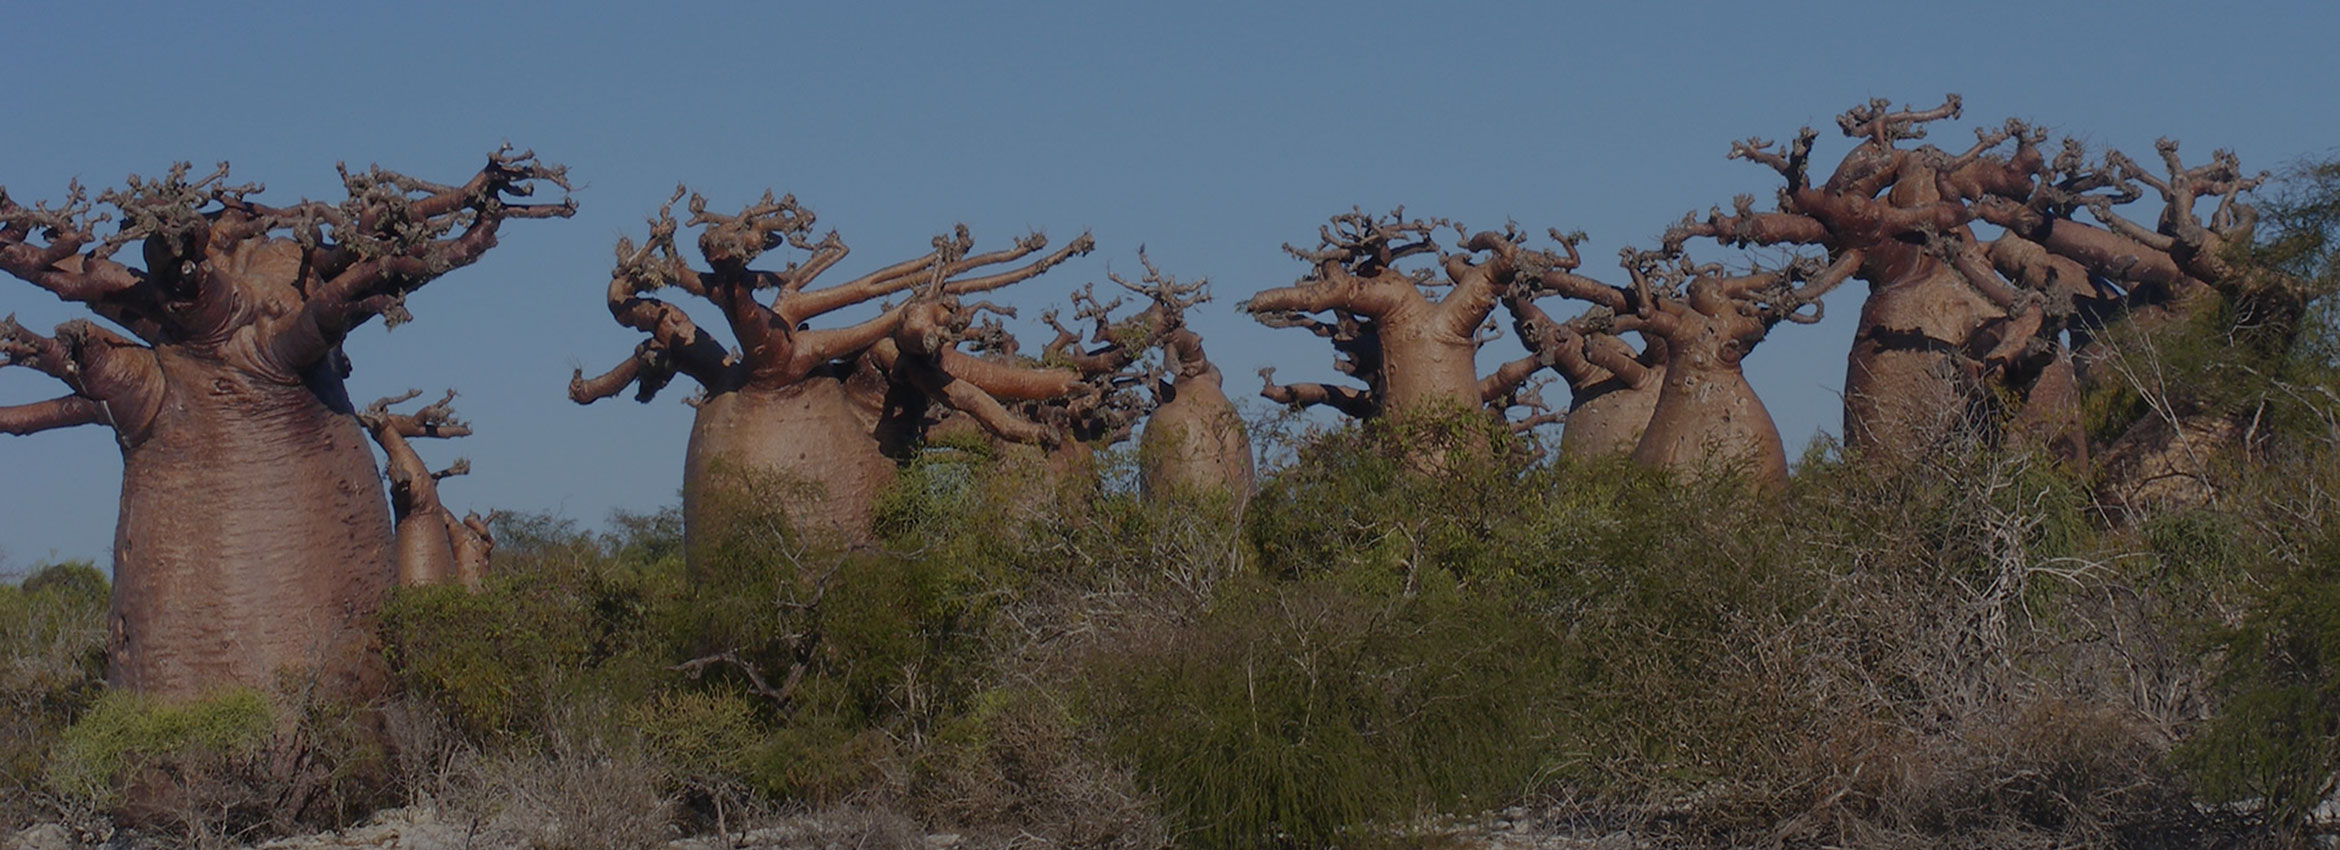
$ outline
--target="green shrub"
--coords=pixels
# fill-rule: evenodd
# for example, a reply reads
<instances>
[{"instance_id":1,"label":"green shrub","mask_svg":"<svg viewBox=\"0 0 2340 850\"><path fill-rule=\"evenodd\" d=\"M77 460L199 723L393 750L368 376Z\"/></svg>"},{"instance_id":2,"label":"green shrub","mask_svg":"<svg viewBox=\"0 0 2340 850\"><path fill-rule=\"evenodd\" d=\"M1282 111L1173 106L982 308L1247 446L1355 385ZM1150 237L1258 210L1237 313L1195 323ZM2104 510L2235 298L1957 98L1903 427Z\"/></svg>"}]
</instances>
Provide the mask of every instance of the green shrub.
<instances>
[{"instance_id":1,"label":"green shrub","mask_svg":"<svg viewBox=\"0 0 2340 850\"><path fill-rule=\"evenodd\" d=\"M58 734L95 702L102 691L105 663L104 619L108 600L108 585L102 573L85 561L38 567L17 585L0 584L0 822L30 816L17 806L28 805L41 785L47 754Z\"/></svg>"},{"instance_id":2,"label":"green shrub","mask_svg":"<svg viewBox=\"0 0 2340 850\"><path fill-rule=\"evenodd\" d=\"M583 533L564 520L525 514L499 516L497 561L477 593L453 585L398 589L381 612L381 629L394 677L404 692L443 713L465 737L488 742L537 738L580 717L576 705L626 705L640 700L674 677L664 669L671 653L656 629L656 610L681 595L684 583L678 511L669 510L654 515L617 515L618 534Z\"/></svg>"},{"instance_id":3,"label":"green shrub","mask_svg":"<svg viewBox=\"0 0 2340 850\"><path fill-rule=\"evenodd\" d=\"M48 766L50 786L65 794L110 805L119 801L124 785L150 769L194 772L248 765L265 753L275 728L275 714L267 697L254 689L231 689L188 702L159 702L118 691L108 692L61 736Z\"/></svg>"}]
</instances>

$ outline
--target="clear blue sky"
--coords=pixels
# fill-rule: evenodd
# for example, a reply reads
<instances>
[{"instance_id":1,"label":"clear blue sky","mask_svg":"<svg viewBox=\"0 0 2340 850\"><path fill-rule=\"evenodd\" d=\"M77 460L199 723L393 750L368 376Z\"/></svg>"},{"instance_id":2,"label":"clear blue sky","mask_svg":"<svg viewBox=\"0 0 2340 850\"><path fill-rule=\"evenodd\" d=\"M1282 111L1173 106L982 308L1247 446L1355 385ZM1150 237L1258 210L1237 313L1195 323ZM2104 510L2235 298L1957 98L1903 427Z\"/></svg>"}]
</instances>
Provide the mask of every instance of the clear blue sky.
<instances>
[{"instance_id":1,"label":"clear blue sky","mask_svg":"<svg viewBox=\"0 0 2340 850\"><path fill-rule=\"evenodd\" d=\"M451 505L556 512L593 525L614 509L649 510L675 501L690 413L681 384L647 407L621 397L580 409L562 395L572 366L606 368L637 342L601 306L611 249L682 180L732 208L768 188L796 194L855 248L840 276L923 252L931 235L964 220L986 246L1038 227L1061 240L1091 228L1098 252L1022 287L1015 302L1038 305L1133 261L1141 242L1167 272L1211 278L1219 299L1196 318L1237 396L1254 391L1254 368L1273 362L1285 380L1331 376L1329 349L1302 332L1265 329L1234 313L1235 301L1302 273L1278 245L1311 240L1319 222L1354 205L1452 218L1470 225L1588 230L1590 258L1652 238L1684 212L1775 189L1767 169L1722 158L1731 139L1823 127L1823 163L1843 150L1831 117L1873 95L1930 105L1952 90L1966 96L1967 119L1936 138L1955 145L1972 126L2019 115L2097 144L2146 151L2157 134L2182 138L2195 158L2224 146L2263 169L2340 146L2340 5L2326 1L2225 6L2205 3L1705 4L1062 3L1003 8L974 3L356 4L20 3L1 8L0 69L11 82L0 130L0 184L23 201L59 196L71 177L100 188L180 160L233 162L236 178L266 182L271 200L339 197L334 162L377 163L430 179L459 180L505 139L572 167L582 211L570 221L511 223L499 248L411 299L416 322L389 333L374 323L351 339L353 397L455 387L478 436L422 448L434 463L469 455L476 473L445 486ZM0 571L59 556L108 560L120 462L108 431L86 428L0 440ZM1794 451L1818 430L1835 428L1849 322L1865 287L1853 284L1832 298L1829 323L1781 327L1748 367ZM31 286L0 277L0 310L42 328L79 314ZM0 369L0 404L52 397L56 384L26 369Z\"/></svg>"}]
</instances>

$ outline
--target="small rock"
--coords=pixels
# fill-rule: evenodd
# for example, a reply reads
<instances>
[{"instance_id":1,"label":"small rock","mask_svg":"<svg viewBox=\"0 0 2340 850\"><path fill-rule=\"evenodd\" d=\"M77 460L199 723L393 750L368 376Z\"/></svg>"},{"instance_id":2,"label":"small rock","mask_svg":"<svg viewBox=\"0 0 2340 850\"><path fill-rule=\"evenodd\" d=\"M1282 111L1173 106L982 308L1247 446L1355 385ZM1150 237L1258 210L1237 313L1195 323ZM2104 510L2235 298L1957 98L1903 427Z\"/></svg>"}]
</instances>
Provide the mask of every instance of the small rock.
<instances>
[{"instance_id":1,"label":"small rock","mask_svg":"<svg viewBox=\"0 0 2340 850\"><path fill-rule=\"evenodd\" d=\"M962 838L956 833L938 833L925 835L924 840L927 846L936 848L949 847L956 845Z\"/></svg>"},{"instance_id":2,"label":"small rock","mask_svg":"<svg viewBox=\"0 0 2340 850\"><path fill-rule=\"evenodd\" d=\"M74 845L70 831L60 824L47 823L37 825L19 832L12 837L9 846L10 850L72 850Z\"/></svg>"}]
</instances>

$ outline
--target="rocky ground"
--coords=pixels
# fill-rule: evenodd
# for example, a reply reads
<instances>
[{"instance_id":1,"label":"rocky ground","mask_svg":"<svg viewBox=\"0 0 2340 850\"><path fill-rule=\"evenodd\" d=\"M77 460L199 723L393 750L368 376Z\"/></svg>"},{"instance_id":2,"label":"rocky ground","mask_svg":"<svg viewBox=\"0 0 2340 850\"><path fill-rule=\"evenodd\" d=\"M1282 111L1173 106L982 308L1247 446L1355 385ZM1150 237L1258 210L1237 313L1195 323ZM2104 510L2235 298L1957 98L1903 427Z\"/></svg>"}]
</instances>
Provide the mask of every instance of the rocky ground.
<instances>
[{"instance_id":1,"label":"rocky ground","mask_svg":"<svg viewBox=\"0 0 2340 850\"><path fill-rule=\"evenodd\" d=\"M916 830L905 822L852 811L839 811L767 821L725 837L705 836L668 839L663 846L669 850L969 850L996 847L1048 847L1027 837L990 840ZM501 825L457 822L426 806L381 811L363 824L345 830L277 839L246 847L256 850L451 850L524 846L576 846L556 834L523 834ZM1480 816L1422 825L1413 844L1450 850L1623 850L1651 845L1626 830L1603 828L1557 809L1543 810L1516 807ZM94 847L110 850L143 850L171 845L132 833L90 834L49 822L14 834L3 847L7 850L71 850ZM540 825L536 831L559 828Z\"/></svg>"}]
</instances>

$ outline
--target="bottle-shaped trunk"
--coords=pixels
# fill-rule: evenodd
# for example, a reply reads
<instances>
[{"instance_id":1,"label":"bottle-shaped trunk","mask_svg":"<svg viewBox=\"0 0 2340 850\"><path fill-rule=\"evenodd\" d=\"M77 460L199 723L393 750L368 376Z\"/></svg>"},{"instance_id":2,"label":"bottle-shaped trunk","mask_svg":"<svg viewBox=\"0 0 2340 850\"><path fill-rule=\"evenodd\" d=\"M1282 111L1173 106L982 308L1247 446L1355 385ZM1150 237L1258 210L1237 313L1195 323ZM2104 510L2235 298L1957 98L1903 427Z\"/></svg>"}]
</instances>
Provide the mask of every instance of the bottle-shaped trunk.
<instances>
[{"instance_id":1,"label":"bottle-shaped trunk","mask_svg":"<svg viewBox=\"0 0 2340 850\"><path fill-rule=\"evenodd\" d=\"M1581 459L1630 455L1641 442L1663 390L1665 369L1661 365L1648 368L1650 373L1638 387L1613 376L1571 392L1571 406L1561 433L1559 451L1564 456Z\"/></svg>"},{"instance_id":2,"label":"bottle-shaped trunk","mask_svg":"<svg viewBox=\"0 0 2340 850\"><path fill-rule=\"evenodd\" d=\"M140 440L126 448L120 519L116 534L109 679L117 687L163 696L192 696L227 683L267 688L285 674L314 676L325 693L364 695L381 683L374 650L374 615L393 582L390 514L369 445L352 412L339 378L327 365L313 369L305 382L286 382L255 375L211 357L165 346L155 350L166 386L159 412Z\"/></svg>"},{"instance_id":3,"label":"bottle-shaped trunk","mask_svg":"<svg viewBox=\"0 0 2340 850\"><path fill-rule=\"evenodd\" d=\"M454 539L443 516L437 511L411 513L397 520L395 530L397 583L403 587L436 586L459 578ZM466 584L475 584L476 580L466 580Z\"/></svg>"},{"instance_id":4,"label":"bottle-shaped trunk","mask_svg":"<svg viewBox=\"0 0 2340 850\"><path fill-rule=\"evenodd\" d=\"M1387 413L1476 410L1480 408L1476 359L1477 346L1469 339L1439 330L1426 316L1421 320L1393 322L1382 330L1382 358L1386 381L1386 397L1383 408Z\"/></svg>"},{"instance_id":5,"label":"bottle-shaped trunk","mask_svg":"<svg viewBox=\"0 0 2340 850\"><path fill-rule=\"evenodd\" d=\"M1254 487L1255 473L1251 448L1242 419L1223 392L1215 368L1204 375L1177 380L1170 397L1152 413L1139 440L1139 480L1142 497L1149 502L1179 496L1224 493L1239 505L1248 499Z\"/></svg>"},{"instance_id":6,"label":"bottle-shaped trunk","mask_svg":"<svg viewBox=\"0 0 2340 850\"><path fill-rule=\"evenodd\" d=\"M1948 266L1928 260L1887 285L1875 287L1863 306L1856 338L1849 356L1844 398L1846 447L1854 452L1907 458L1929 450L1972 416L1976 388L1965 348L1971 335L1986 322L2005 314Z\"/></svg>"},{"instance_id":7,"label":"bottle-shaped trunk","mask_svg":"<svg viewBox=\"0 0 2340 850\"><path fill-rule=\"evenodd\" d=\"M1676 344L1666 368L1664 383L1643 436L1632 453L1635 461L1646 466L1687 471L1711 468L1739 470L1758 483L1785 481L1787 470L1784 449L1774 421L1735 362L1726 363L1707 346Z\"/></svg>"},{"instance_id":8,"label":"bottle-shaped trunk","mask_svg":"<svg viewBox=\"0 0 2340 850\"><path fill-rule=\"evenodd\" d=\"M751 387L712 395L699 405L686 454L684 505L686 548L695 553L701 545L712 542L743 513L780 508L803 539L832 544L867 542L878 494L894 479L896 467L881 451L863 407L853 403L838 380L815 377L772 392Z\"/></svg>"}]
</instances>

